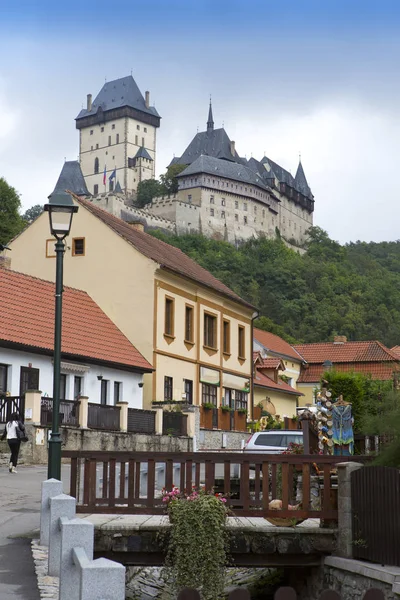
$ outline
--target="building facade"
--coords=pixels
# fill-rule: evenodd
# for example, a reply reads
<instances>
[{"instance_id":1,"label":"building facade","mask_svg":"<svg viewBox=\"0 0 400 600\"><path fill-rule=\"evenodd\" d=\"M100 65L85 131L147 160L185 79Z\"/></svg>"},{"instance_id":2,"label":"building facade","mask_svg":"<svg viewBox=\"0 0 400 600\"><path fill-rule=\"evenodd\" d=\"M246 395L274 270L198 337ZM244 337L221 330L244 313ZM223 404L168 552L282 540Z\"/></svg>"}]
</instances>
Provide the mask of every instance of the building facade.
<instances>
[{"instance_id":1,"label":"building facade","mask_svg":"<svg viewBox=\"0 0 400 600\"><path fill-rule=\"evenodd\" d=\"M160 125L160 117L154 106L150 106L150 95L147 90L143 96L131 75L114 81L106 82L92 103L92 95L88 93L86 109L82 109L76 118L76 127L79 131L79 161L86 184L90 194L95 195L113 190L118 183L128 200L134 198L139 182L155 177L156 145L156 137L157 129Z\"/></svg>"}]
</instances>

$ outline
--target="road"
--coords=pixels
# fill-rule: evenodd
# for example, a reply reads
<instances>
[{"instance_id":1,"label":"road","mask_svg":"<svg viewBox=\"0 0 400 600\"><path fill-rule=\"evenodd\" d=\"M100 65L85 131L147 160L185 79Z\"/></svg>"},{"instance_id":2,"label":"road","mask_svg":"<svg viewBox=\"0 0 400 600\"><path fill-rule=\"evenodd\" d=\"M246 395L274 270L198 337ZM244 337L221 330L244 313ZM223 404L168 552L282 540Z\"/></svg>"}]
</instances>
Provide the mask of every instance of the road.
<instances>
[{"instance_id":1,"label":"road","mask_svg":"<svg viewBox=\"0 0 400 600\"><path fill-rule=\"evenodd\" d=\"M38 535L38 530L40 526L40 508L41 484L47 477L47 466L20 466L17 474L10 474L5 466L0 469L0 600L40 600L30 546L31 539ZM64 482L68 482L68 477L69 467L63 467L62 478Z\"/></svg>"}]
</instances>

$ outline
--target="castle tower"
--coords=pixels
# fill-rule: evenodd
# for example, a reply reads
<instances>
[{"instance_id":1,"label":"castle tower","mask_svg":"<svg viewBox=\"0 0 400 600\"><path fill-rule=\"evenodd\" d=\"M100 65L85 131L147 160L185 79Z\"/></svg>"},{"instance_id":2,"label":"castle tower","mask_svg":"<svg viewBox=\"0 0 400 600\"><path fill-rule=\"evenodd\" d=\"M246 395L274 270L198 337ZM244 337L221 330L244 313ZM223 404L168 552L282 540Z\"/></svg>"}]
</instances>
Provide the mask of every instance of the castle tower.
<instances>
[{"instance_id":1,"label":"castle tower","mask_svg":"<svg viewBox=\"0 0 400 600\"><path fill-rule=\"evenodd\" d=\"M112 190L118 180L123 192L127 198L134 198L140 181L155 177L156 141L156 132L160 124L160 116L154 107L150 107L150 95L147 90L143 96L131 75L114 81L106 82L92 103L92 95L88 93L86 109L82 109L76 119L76 127L80 133L79 155L81 168L89 192L94 195ZM146 154L146 167L139 172L136 158L138 154ZM115 177L109 179L115 169Z\"/></svg>"}]
</instances>

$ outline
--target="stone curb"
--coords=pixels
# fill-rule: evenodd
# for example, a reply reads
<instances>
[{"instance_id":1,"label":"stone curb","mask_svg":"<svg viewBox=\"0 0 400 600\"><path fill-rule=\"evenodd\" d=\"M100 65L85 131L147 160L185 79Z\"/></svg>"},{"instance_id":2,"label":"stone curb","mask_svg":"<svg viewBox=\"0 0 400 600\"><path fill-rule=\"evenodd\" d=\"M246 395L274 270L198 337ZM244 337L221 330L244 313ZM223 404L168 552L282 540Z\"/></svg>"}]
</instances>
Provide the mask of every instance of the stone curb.
<instances>
[{"instance_id":1,"label":"stone curb","mask_svg":"<svg viewBox=\"0 0 400 600\"><path fill-rule=\"evenodd\" d=\"M31 543L32 554L34 562L36 577L41 600L59 600L59 578L50 576L48 574L48 546L40 546L40 541L33 539Z\"/></svg>"}]
</instances>

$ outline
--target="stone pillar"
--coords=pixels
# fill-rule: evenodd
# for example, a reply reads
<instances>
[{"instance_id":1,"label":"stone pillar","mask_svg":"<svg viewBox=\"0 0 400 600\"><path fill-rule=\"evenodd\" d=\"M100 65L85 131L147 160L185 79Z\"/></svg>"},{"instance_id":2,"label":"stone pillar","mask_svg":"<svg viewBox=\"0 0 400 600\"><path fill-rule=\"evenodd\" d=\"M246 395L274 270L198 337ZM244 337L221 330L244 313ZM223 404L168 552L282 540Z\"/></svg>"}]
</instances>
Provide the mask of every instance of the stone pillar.
<instances>
[{"instance_id":1,"label":"stone pillar","mask_svg":"<svg viewBox=\"0 0 400 600\"><path fill-rule=\"evenodd\" d=\"M354 462L345 462L337 464L338 474L338 544L336 554L344 558L352 558L352 514L351 491L351 473L364 466L360 463Z\"/></svg>"},{"instance_id":2,"label":"stone pillar","mask_svg":"<svg viewBox=\"0 0 400 600\"><path fill-rule=\"evenodd\" d=\"M79 407L79 424L80 428L85 429L89 428L88 427L87 422L88 424L88 406L89 398L86 396L80 396L79 399L80 404Z\"/></svg>"},{"instance_id":3,"label":"stone pillar","mask_svg":"<svg viewBox=\"0 0 400 600\"><path fill-rule=\"evenodd\" d=\"M31 424L40 425L41 421L41 402L42 392L35 390L30 390L25 392L25 413L24 417L27 424Z\"/></svg>"},{"instance_id":4,"label":"stone pillar","mask_svg":"<svg viewBox=\"0 0 400 600\"><path fill-rule=\"evenodd\" d=\"M110 560L102 558L92 561L88 560L85 551L79 547L74 547L72 551L72 560L78 570L80 582L79 596L76 597L77 600L97 600L100 598L103 600L125 600L125 568L120 564Z\"/></svg>"},{"instance_id":5,"label":"stone pillar","mask_svg":"<svg viewBox=\"0 0 400 600\"><path fill-rule=\"evenodd\" d=\"M62 516L61 521L61 542L60 567L59 600L71 600L79 597L80 579L78 570L71 559L72 553L74 547L79 547L83 549L86 555L90 560L93 558L94 540L94 525L87 521L80 519L74 519L70 520Z\"/></svg>"},{"instance_id":6,"label":"stone pillar","mask_svg":"<svg viewBox=\"0 0 400 600\"><path fill-rule=\"evenodd\" d=\"M61 543L61 536L60 517L66 517L69 519L75 518L76 506L76 499L65 494L61 494L50 499L50 517L49 540L48 567L48 574L51 576L55 576L59 577L60 569Z\"/></svg>"},{"instance_id":7,"label":"stone pillar","mask_svg":"<svg viewBox=\"0 0 400 600\"><path fill-rule=\"evenodd\" d=\"M61 481L54 479L50 479L43 482L42 481L41 496L40 531L40 544L43 546L48 546L49 544L50 512L50 498L62 494L63 485Z\"/></svg>"},{"instance_id":8,"label":"stone pillar","mask_svg":"<svg viewBox=\"0 0 400 600\"><path fill-rule=\"evenodd\" d=\"M129 403L124 401L116 402L116 406L120 408L120 431L125 432L129 431L128 430L128 409Z\"/></svg>"},{"instance_id":9,"label":"stone pillar","mask_svg":"<svg viewBox=\"0 0 400 600\"><path fill-rule=\"evenodd\" d=\"M196 434L196 429L195 416L194 407L190 406L189 406L184 410L182 410L182 414L187 415L187 434L188 436L193 438Z\"/></svg>"},{"instance_id":10,"label":"stone pillar","mask_svg":"<svg viewBox=\"0 0 400 600\"><path fill-rule=\"evenodd\" d=\"M157 435L162 435L163 431L163 408L158 406L155 410L156 414L155 419L155 431Z\"/></svg>"}]
</instances>

